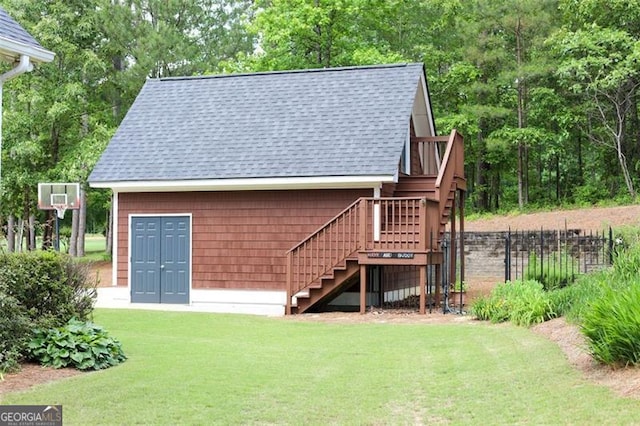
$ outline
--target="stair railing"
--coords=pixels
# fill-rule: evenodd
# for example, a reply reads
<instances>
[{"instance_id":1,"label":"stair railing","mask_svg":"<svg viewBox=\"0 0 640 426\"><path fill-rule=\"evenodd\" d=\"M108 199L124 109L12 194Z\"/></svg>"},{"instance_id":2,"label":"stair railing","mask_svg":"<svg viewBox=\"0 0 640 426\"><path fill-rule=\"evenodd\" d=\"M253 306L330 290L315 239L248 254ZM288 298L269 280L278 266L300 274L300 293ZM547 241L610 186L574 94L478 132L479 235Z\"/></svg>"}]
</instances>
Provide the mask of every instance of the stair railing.
<instances>
[{"instance_id":1,"label":"stair railing","mask_svg":"<svg viewBox=\"0 0 640 426\"><path fill-rule=\"evenodd\" d=\"M287 252L287 313L290 313L292 296L316 282L323 276L327 274L337 265L356 252L360 245L359 229L360 225L360 199L358 199L339 214L295 246Z\"/></svg>"},{"instance_id":2,"label":"stair railing","mask_svg":"<svg viewBox=\"0 0 640 426\"><path fill-rule=\"evenodd\" d=\"M439 218L438 203L434 200L427 200L423 198L360 198L316 231L287 252L287 313L291 312L291 297L314 284L319 285L322 277L331 275L335 267L347 261L349 257L356 256L359 250L376 251L424 251L435 248L430 246L426 236L438 232Z\"/></svg>"},{"instance_id":3,"label":"stair railing","mask_svg":"<svg viewBox=\"0 0 640 426\"><path fill-rule=\"evenodd\" d=\"M450 134L443 160L435 185L435 198L439 201L441 214L444 212L447 201L448 194L454 189L455 178L464 176L464 149L462 136L454 129Z\"/></svg>"}]
</instances>

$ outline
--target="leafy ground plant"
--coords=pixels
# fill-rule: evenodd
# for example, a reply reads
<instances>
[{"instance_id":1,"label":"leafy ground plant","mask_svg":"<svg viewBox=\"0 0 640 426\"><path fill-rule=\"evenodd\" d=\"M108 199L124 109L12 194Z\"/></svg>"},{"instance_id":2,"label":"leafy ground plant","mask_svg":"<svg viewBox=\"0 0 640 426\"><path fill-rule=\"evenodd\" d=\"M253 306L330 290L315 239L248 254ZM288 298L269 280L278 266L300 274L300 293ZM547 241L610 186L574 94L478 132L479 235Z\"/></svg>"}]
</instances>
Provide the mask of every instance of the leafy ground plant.
<instances>
[{"instance_id":1,"label":"leafy ground plant","mask_svg":"<svg viewBox=\"0 0 640 426\"><path fill-rule=\"evenodd\" d=\"M638 302L640 298L640 282L635 282L634 285L616 291L609 289L604 296L592 303L591 308L585 313L581 328L583 333L586 337L589 348L594 358L604 363L612 365L640 365L640 306Z\"/></svg>"},{"instance_id":2,"label":"leafy ground plant","mask_svg":"<svg viewBox=\"0 0 640 426\"><path fill-rule=\"evenodd\" d=\"M536 281L526 280L501 283L488 296L477 299L471 308L471 313L481 320L488 320L495 323L509 321L517 325L528 326L543 322L556 316L549 293L544 290L543 285Z\"/></svg>"},{"instance_id":3,"label":"leafy ground plant","mask_svg":"<svg viewBox=\"0 0 640 426\"><path fill-rule=\"evenodd\" d=\"M114 366L126 360L119 341L109 336L103 328L92 323L72 319L65 326L46 330L36 329L33 337L28 345L30 356L44 365L59 368L71 366L81 370L93 369L98 370Z\"/></svg>"}]
</instances>

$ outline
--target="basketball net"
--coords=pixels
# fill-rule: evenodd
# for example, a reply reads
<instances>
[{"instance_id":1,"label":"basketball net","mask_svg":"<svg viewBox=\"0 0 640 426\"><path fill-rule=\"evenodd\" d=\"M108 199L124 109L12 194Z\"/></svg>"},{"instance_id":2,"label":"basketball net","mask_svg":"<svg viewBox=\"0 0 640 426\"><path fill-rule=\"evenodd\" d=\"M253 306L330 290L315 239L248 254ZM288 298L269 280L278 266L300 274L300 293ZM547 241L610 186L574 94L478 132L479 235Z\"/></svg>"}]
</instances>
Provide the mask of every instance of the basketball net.
<instances>
[{"instance_id":1,"label":"basketball net","mask_svg":"<svg viewBox=\"0 0 640 426\"><path fill-rule=\"evenodd\" d=\"M59 219L63 219L66 211L67 209L67 205L65 204L52 204L52 207L56 210L57 214L57 216Z\"/></svg>"}]
</instances>

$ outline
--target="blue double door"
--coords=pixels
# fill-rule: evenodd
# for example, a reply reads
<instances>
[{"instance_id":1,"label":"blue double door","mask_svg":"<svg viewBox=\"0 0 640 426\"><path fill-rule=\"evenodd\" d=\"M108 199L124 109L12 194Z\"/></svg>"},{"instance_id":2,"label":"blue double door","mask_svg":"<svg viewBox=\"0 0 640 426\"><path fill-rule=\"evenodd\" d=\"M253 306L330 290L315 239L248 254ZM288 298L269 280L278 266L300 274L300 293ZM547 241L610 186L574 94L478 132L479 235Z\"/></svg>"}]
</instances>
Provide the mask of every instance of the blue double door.
<instances>
[{"instance_id":1,"label":"blue double door","mask_svg":"<svg viewBox=\"0 0 640 426\"><path fill-rule=\"evenodd\" d=\"M189 303L190 271L190 216L166 216L148 217L131 217L131 303L162 303L185 304Z\"/></svg>"}]
</instances>

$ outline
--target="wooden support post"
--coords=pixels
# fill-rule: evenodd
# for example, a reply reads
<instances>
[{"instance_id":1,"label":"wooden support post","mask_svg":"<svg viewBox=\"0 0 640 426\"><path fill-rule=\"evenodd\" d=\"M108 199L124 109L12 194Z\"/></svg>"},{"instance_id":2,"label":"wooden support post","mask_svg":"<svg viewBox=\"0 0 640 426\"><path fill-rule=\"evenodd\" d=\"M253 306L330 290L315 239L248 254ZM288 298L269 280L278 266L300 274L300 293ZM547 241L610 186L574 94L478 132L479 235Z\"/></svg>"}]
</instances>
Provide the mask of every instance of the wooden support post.
<instances>
[{"instance_id":1,"label":"wooden support post","mask_svg":"<svg viewBox=\"0 0 640 426\"><path fill-rule=\"evenodd\" d=\"M464 197L464 192L459 190L459 199L460 221L460 254L461 252L460 261L460 281L464 283L465 277L465 266L464 243L464 206L465 202Z\"/></svg>"},{"instance_id":2,"label":"wooden support post","mask_svg":"<svg viewBox=\"0 0 640 426\"><path fill-rule=\"evenodd\" d=\"M366 314L366 299L367 269L367 265L360 265L360 314Z\"/></svg>"},{"instance_id":3,"label":"wooden support post","mask_svg":"<svg viewBox=\"0 0 640 426\"><path fill-rule=\"evenodd\" d=\"M286 311L285 312L286 315L292 315L292 295L293 297L292 290L292 254L290 251L287 255L287 267L286 271L287 289Z\"/></svg>"},{"instance_id":4,"label":"wooden support post","mask_svg":"<svg viewBox=\"0 0 640 426\"><path fill-rule=\"evenodd\" d=\"M456 207L456 191L454 191L454 198L451 211L451 225L450 236L449 259L449 276L448 283L451 287L455 285L456 269Z\"/></svg>"},{"instance_id":5,"label":"wooden support post","mask_svg":"<svg viewBox=\"0 0 640 426\"><path fill-rule=\"evenodd\" d=\"M422 264L419 268L420 291L420 308L419 314L426 314L426 274L427 266Z\"/></svg>"},{"instance_id":6,"label":"wooden support post","mask_svg":"<svg viewBox=\"0 0 640 426\"><path fill-rule=\"evenodd\" d=\"M367 250L368 248L366 244L367 240L367 204L368 204L366 199L360 199L358 205L359 213L358 211L359 219L359 228L360 250Z\"/></svg>"}]
</instances>

